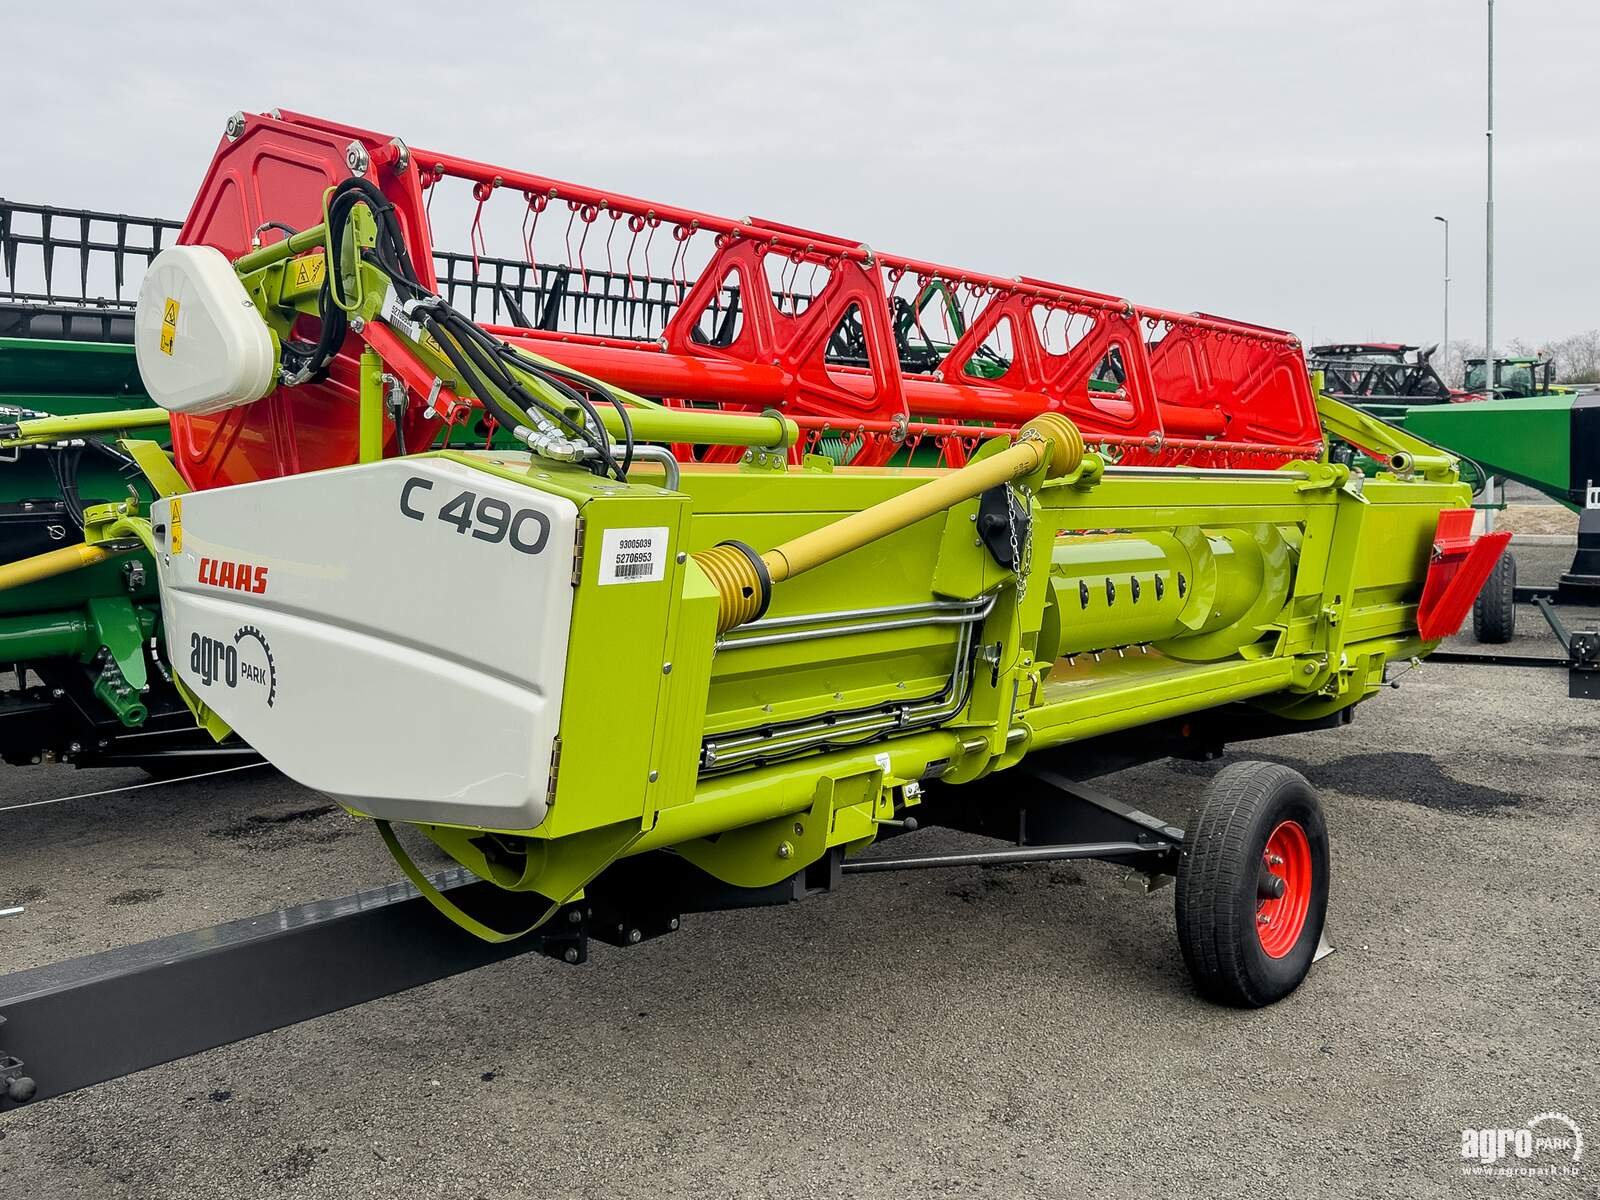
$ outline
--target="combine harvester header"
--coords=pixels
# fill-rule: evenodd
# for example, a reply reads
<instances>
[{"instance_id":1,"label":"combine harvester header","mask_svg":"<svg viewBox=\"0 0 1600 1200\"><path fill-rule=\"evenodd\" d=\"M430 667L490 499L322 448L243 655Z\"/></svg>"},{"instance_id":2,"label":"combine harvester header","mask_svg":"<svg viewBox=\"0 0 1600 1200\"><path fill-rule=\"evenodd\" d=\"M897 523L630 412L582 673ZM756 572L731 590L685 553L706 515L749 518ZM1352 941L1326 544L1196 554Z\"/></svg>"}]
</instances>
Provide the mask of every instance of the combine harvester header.
<instances>
[{"instance_id":1,"label":"combine harvester header","mask_svg":"<svg viewBox=\"0 0 1600 1200\"><path fill-rule=\"evenodd\" d=\"M1273 763L1235 763L1208 787L1191 830L1120 803L1083 782L1160 756L1213 757L1231 742L1333 725L1461 623L1505 536L1471 537L1470 493L1447 455L1312 391L1293 337L1216 318L1182 316L1055 284L966 273L764 220L732 221L477 164L309 117L233 119L176 245L154 256L141 287L133 334L143 385L172 416L173 449L117 435L129 416L19 422L0 442L24 452L104 436L145 481L136 498L80 497L83 544L0 567L0 596L61 579L73 559L142 553L159 581L159 620L126 650L179 691L198 724L220 739L232 731L286 774L375 822L418 894L487 945L516 941L578 963L593 936L625 946L677 928L682 913L798 900L858 872L1089 858L1124 866L1144 888L1175 881L1179 945L1202 994L1238 1006L1270 1004L1300 984L1320 944L1329 886L1327 825L1309 783ZM357 947L361 976L292 966L343 960L337 931L382 925L366 898L312 923L320 949L297 960L278 935L299 917L0 981L5 1052L37 1066L41 1096L318 1012L468 965L457 941L385 936ZM526 207L524 261L441 255L431 243L428 199L452 179L471 187L477 232L496 193ZM862 856L874 844L931 823L1011 844L942 856ZM424 876L404 849L400 826L435 842L481 885ZM1324 427L1385 466L1368 478L1328 459ZM539 249L554 215L568 253L553 262ZM83 634L71 646L104 673L116 666ZM101 1053L84 1053L82 1012L92 1005ZM160 1005L127 1005L167 978ZM131 1020L156 1010L161 1038Z\"/></svg>"}]
</instances>

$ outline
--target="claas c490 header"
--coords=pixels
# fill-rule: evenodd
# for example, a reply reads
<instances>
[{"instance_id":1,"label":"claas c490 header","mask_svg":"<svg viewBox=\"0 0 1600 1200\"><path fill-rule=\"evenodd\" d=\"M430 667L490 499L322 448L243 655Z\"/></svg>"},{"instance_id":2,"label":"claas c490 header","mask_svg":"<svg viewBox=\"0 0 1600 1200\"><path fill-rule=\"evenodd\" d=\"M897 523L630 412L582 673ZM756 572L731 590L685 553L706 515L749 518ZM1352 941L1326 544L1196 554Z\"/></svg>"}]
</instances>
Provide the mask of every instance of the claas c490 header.
<instances>
[{"instance_id":1,"label":"claas c490 header","mask_svg":"<svg viewBox=\"0 0 1600 1200\"><path fill-rule=\"evenodd\" d=\"M769 220L729 220L409 147L400 139L280 112L232 120L179 239L150 264L138 301L134 342L145 387L172 416L171 453L125 439L154 500L86 507L83 554L145 553L159 580L161 654L198 723L219 738L234 732L284 773L376 823L415 884L472 935L501 940L568 919L638 941L696 907L771 902L833 889L845 874L976 861L1094 858L1122 864L1147 885L1176 878L1179 944L1203 994L1231 1004L1264 1005L1298 985L1320 941L1329 885L1327 824L1306 780L1272 764L1236 764L1217 777L1189 831L1091 790L1083 781L1152 756L1213 754L1228 742L1333 724L1458 625L1500 546L1470 535L1470 496L1447 455L1314 393L1297 340L1259 326L1163 311L1039 280L964 272ZM408 825L502 892L493 913L465 911L414 865L401 837ZM1002 838L1010 848L968 855L860 857L873 844L932 823ZM471 197L473 255L439 256L430 226L432 196L454 185ZM521 212L522 256L490 260L480 230L500 201ZM1328 434L1358 443L1384 468L1369 479L1327 459ZM13 563L33 580L73 564ZM61 436L23 421L13 439Z\"/></svg>"}]
</instances>

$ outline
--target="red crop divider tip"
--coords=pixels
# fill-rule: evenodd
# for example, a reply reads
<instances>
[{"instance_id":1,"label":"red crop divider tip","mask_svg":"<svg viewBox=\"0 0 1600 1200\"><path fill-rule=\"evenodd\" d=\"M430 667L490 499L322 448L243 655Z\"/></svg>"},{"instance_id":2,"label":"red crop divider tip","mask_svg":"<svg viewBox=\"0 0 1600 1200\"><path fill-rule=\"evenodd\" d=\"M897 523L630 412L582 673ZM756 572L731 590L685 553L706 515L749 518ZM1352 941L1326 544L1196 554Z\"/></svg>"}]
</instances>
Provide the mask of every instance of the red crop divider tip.
<instances>
[{"instance_id":1,"label":"red crop divider tip","mask_svg":"<svg viewBox=\"0 0 1600 1200\"><path fill-rule=\"evenodd\" d=\"M1440 514L1423 591L1418 607L1417 620L1419 633L1426 641L1437 641L1457 632L1512 536L1509 532L1494 532L1475 537L1472 533L1474 509L1447 509Z\"/></svg>"}]
</instances>

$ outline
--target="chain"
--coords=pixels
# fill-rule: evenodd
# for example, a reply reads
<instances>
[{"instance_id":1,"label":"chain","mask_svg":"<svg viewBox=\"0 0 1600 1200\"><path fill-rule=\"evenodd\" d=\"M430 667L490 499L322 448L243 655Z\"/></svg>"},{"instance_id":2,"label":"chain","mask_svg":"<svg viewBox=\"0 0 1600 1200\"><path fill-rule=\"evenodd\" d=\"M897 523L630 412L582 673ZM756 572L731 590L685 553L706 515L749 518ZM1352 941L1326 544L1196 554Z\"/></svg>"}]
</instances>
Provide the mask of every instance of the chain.
<instances>
[{"instance_id":1,"label":"chain","mask_svg":"<svg viewBox=\"0 0 1600 1200\"><path fill-rule=\"evenodd\" d=\"M1017 599L1019 606L1027 595L1028 574L1031 570L1032 548L1031 528L1027 537L1026 559L1019 545L1017 503L1011 485L1004 485L1007 502L1009 542L1012 568L1017 580ZM1023 511L1025 515L1031 504L1031 494L1026 487L1021 487L1023 502Z\"/></svg>"}]
</instances>

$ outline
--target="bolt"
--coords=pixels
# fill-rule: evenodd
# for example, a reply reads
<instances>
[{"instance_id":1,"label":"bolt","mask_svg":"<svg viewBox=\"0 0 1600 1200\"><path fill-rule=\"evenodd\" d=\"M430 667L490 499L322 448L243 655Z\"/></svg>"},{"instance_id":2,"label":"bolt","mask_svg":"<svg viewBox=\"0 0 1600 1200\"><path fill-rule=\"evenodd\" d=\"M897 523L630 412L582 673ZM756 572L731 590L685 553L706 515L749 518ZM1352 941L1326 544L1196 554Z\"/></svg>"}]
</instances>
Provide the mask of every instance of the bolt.
<instances>
[{"instance_id":1,"label":"bolt","mask_svg":"<svg viewBox=\"0 0 1600 1200\"><path fill-rule=\"evenodd\" d=\"M627 931L627 941L631 944L637 944L642 941L642 933L639 929L635 928Z\"/></svg>"},{"instance_id":2,"label":"bolt","mask_svg":"<svg viewBox=\"0 0 1600 1200\"><path fill-rule=\"evenodd\" d=\"M1304 675L1311 676L1316 673L1317 668L1315 663L1307 662L1302 668Z\"/></svg>"},{"instance_id":3,"label":"bolt","mask_svg":"<svg viewBox=\"0 0 1600 1200\"><path fill-rule=\"evenodd\" d=\"M674 917L669 920L668 925L669 929L676 932L680 927L680 920L678 917Z\"/></svg>"},{"instance_id":4,"label":"bolt","mask_svg":"<svg viewBox=\"0 0 1600 1200\"><path fill-rule=\"evenodd\" d=\"M687 553L681 551L676 554L676 562L681 565L687 561Z\"/></svg>"},{"instance_id":5,"label":"bolt","mask_svg":"<svg viewBox=\"0 0 1600 1200\"><path fill-rule=\"evenodd\" d=\"M225 127L225 135L230 142L238 139L244 131L245 121L244 114L240 111L233 114L227 119Z\"/></svg>"},{"instance_id":6,"label":"bolt","mask_svg":"<svg viewBox=\"0 0 1600 1200\"><path fill-rule=\"evenodd\" d=\"M651 784L657 782L659 778L659 770L652 769L648 775L648 780Z\"/></svg>"},{"instance_id":7,"label":"bolt","mask_svg":"<svg viewBox=\"0 0 1600 1200\"><path fill-rule=\"evenodd\" d=\"M663 664L662 672L665 676L671 673L673 664L670 661Z\"/></svg>"},{"instance_id":8,"label":"bolt","mask_svg":"<svg viewBox=\"0 0 1600 1200\"><path fill-rule=\"evenodd\" d=\"M52 698L57 699L63 698L65 694L64 689L58 688L53 688L51 691Z\"/></svg>"},{"instance_id":9,"label":"bolt","mask_svg":"<svg viewBox=\"0 0 1600 1200\"><path fill-rule=\"evenodd\" d=\"M803 836L804 830L803 823L797 822L794 825L794 831L797 836Z\"/></svg>"},{"instance_id":10,"label":"bolt","mask_svg":"<svg viewBox=\"0 0 1600 1200\"><path fill-rule=\"evenodd\" d=\"M563 951L563 960L569 964L576 964L580 956L577 947L569 947Z\"/></svg>"},{"instance_id":11,"label":"bolt","mask_svg":"<svg viewBox=\"0 0 1600 1200\"><path fill-rule=\"evenodd\" d=\"M787 841L780 843L777 852L777 856L781 859L787 859L791 857L793 852L793 847Z\"/></svg>"},{"instance_id":12,"label":"bolt","mask_svg":"<svg viewBox=\"0 0 1600 1200\"><path fill-rule=\"evenodd\" d=\"M1263 913L1258 913L1257 918L1258 924L1263 926L1270 927L1272 919Z\"/></svg>"},{"instance_id":13,"label":"bolt","mask_svg":"<svg viewBox=\"0 0 1600 1200\"><path fill-rule=\"evenodd\" d=\"M568 918L569 923L575 925L581 923L583 915L580 909L574 909L569 912Z\"/></svg>"},{"instance_id":14,"label":"bolt","mask_svg":"<svg viewBox=\"0 0 1600 1200\"><path fill-rule=\"evenodd\" d=\"M82 748L81 743L74 742L69 745L69 752L75 754L81 752Z\"/></svg>"},{"instance_id":15,"label":"bolt","mask_svg":"<svg viewBox=\"0 0 1600 1200\"><path fill-rule=\"evenodd\" d=\"M353 332L360 333L364 328L365 323L363 319L359 317L352 317L349 321L349 327Z\"/></svg>"},{"instance_id":16,"label":"bolt","mask_svg":"<svg viewBox=\"0 0 1600 1200\"><path fill-rule=\"evenodd\" d=\"M1268 854L1266 858L1267 863L1271 866L1279 866L1283 864L1284 860L1280 855L1272 854Z\"/></svg>"}]
</instances>

